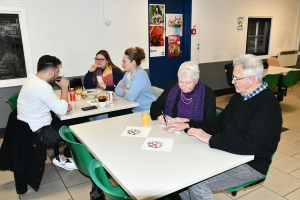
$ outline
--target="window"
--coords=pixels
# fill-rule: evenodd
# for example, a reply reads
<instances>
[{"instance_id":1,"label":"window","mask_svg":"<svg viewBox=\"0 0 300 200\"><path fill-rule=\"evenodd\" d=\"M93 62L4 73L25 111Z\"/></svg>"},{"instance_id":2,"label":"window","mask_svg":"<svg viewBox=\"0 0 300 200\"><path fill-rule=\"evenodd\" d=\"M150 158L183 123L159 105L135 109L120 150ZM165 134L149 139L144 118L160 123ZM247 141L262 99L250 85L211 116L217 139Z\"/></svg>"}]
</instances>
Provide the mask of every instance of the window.
<instances>
[{"instance_id":1,"label":"window","mask_svg":"<svg viewBox=\"0 0 300 200\"><path fill-rule=\"evenodd\" d=\"M28 30L27 19L25 7L4 6L0 6L0 66L0 88L5 87L18 86L23 84L27 74L33 71L32 59L31 54L30 44Z\"/></svg>"},{"instance_id":2,"label":"window","mask_svg":"<svg viewBox=\"0 0 300 200\"><path fill-rule=\"evenodd\" d=\"M246 52L247 54L262 55L268 55L269 45L270 32L271 22L271 18L248 18L248 28L247 35Z\"/></svg>"}]
</instances>

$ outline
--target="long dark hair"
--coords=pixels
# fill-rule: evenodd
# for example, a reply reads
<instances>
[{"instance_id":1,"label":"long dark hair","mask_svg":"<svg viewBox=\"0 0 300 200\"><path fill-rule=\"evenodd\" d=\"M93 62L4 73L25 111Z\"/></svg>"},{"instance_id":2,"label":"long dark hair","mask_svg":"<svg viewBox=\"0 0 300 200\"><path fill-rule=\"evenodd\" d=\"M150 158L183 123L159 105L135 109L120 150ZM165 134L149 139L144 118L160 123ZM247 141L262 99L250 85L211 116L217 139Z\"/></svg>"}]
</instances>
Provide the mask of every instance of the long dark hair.
<instances>
[{"instance_id":1,"label":"long dark hair","mask_svg":"<svg viewBox=\"0 0 300 200\"><path fill-rule=\"evenodd\" d=\"M124 75L124 73L120 68L113 64L113 62L112 62L110 57L107 51L105 50L99 50L101 51L97 52L96 56L100 54L103 56L104 56L108 63L108 66L112 68L112 69L116 69L121 75ZM93 77L92 80L93 84L97 85L98 84L96 72L97 71L96 69L93 73Z\"/></svg>"}]
</instances>

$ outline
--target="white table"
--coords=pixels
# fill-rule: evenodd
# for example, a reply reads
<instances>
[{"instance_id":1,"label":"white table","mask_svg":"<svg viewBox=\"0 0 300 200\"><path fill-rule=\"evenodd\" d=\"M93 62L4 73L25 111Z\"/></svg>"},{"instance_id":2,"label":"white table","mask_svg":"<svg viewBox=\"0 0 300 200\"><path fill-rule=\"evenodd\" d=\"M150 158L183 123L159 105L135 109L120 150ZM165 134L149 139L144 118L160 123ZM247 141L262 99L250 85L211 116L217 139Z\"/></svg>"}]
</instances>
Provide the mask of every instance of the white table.
<instances>
[{"instance_id":1,"label":"white table","mask_svg":"<svg viewBox=\"0 0 300 200\"><path fill-rule=\"evenodd\" d=\"M151 130L148 137L173 138L174 140L172 151L168 152L158 151L140 150L146 138L145 137L137 138L120 136L127 126L142 126L140 112L131 114L87 123L70 126L70 128L76 136L103 165L105 168L131 197L137 199L156 199L218 174L254 159L252 155L247 156L237 155L214 149L209 148L208 144L205 144L193 137L188 136L184 133L178 134L173 134L163 130L157 121L150 121Z\"/></svg>"},{"instance_id":2,"label":"white table","mask_svg":"<svg viewBox=\"0 0 300 200\"><path fill-rule=\"evenodd\" d=\"M97 109L90 110L86 111L82 111L82 107L92 106L87 101L77 97L77 101L69 101L73 108L70 112L65 115L56 115L58 116L60 120L65 120L82 117L87 116L104 113L120 110L137 107L140 105L136 102L130 102L123 98L116 95L114 95L114 100L113 105L107 105L106 107L102 108L97 104ZM103 90L99 90L101 91L96 95L98 96L102 95L106 96L107 91ZM61 92L61 90L54 90L55 94L60 98ZM79 96L81 95L77 95L75 96Z\"/></svg>"},{"instance_id":3,"label":"white table","mask_svg":"<svg viewBox=\"0 0 300 200\"><path fill-rule=\"evenodd\" d=\"M267 75L268 74L278 74L283 73L281 74L285 75L290 71L299 71L300 69L294 68L279 67L275 66L270 66L266 69L264 69L263 76L263 77Z\"/></svg>"}]
</instances>

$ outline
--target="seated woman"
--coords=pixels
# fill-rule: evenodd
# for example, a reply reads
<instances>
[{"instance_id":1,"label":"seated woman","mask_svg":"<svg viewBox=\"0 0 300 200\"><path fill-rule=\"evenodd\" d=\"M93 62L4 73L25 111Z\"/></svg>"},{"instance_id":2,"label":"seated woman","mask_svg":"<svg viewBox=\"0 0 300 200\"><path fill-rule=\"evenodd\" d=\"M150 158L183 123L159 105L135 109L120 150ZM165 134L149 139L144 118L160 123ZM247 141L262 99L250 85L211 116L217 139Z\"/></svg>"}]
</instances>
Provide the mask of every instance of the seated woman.
<instances>
[{"instance_id":1,"label":"seated woman","mask_svg":"<svg viewBox=\"0 0 300 200\"><path fill-rule=\"evenodd\" d=\"M200 121L212 119L216 118L216 104L215 95L212 89L205 85L199 81L200 71L197 63L189 61L182 63L178 71L178 80L171 81L163 93L159 96L157 100L153 102L150 109L150 114L153 121L157 119L160 124L166 124L163 117L162 112L169 116L173 118L170 122L177 122Z\"/></svg>"},{"instance_id":2,"label":"seated woman","mask_svg":"<svg viewBox=\"0 0 300 200\"><path fill-rule=\"evenodd\" d=\"M97 87L98 85L102 88L109 91L114 91L115 87L122 78L124 74L124 72L119 68L115 65L113 64L107 51L105 50L100 50L96 55L94 64L90 66L90 68L84 78L84 85L85 89L89 89Z\"/></svg>"},{"instance_id":3,"label":"seated woman","mask_svg":"<svg viewBox=\"0 0 300 200\"><path fill-rule=\"evenodd\" d=\"M126 50L124 54L122 62L122 66L126 72L122 80L120 81L115 90L116 94L125 98L126 100L139 103L139 107L133 108L131 112L139 112L143 110L149 110L152 102L156 100L156 96L152 89L150 81L148 76L144 69L140 65L142 60L145 59L145 53L143 49L139 47L131 47Z\"/></svg>"}]
</instances>

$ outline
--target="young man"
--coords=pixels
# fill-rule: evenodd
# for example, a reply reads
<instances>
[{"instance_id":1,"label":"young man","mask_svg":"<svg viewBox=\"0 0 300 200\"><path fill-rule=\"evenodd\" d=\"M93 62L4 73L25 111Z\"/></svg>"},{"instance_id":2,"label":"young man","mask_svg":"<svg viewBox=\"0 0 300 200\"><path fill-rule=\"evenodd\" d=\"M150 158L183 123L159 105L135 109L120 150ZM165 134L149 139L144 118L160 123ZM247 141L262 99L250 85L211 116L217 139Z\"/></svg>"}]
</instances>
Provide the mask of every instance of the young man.
<instances>
[{"instance_id":1,"label":"young man","mask_svg":"<svg viewBox=\"0 0 300 200\"><path fill-rule=\"evenodd\" d=\"M182 199L190 199L197 200L202 199L209 200L213 199L212 191L221 190L237 186L253 180L259 179L266 174L271 163L271 156L275 153L280 138L282 122L281 110L278 101L274 95L268 88L267 83L262 83L263 67L262 62L258 57L249 54L240 56L233 61L234 66L232 83L234 84L237 93L233 95L225 109L223 110L218 118L214 120L195 123L170 123L164 128L176 127L174 131L183 130L185 129L189 135L197 138L208 145L213 148L240 155L254 155L254 160L242 165L205 180L189 187L184 191L179 194Z\"/></svg>"},{"instance_id":2,"label":"young man","mask_svg":"<svg viewBox=\"0 0 300 200\"><path fill-rule=\"evenodd\" d=\"M57 114L64 115L72 109L68 102L68 90L69 80L62 76L60 82L57 82L56 79L59 74L61 65L61 61L57 58L53 56L48 55L44 55L39 59L36 74L33 73L29 74L20 92L17 103L17 109L18 113L17 118L29 124L30 127L33 132L38 132L43 131L43 128L50 125L57 130L57 135L59 129L62 125L61 121L57 118L53 119L52 118L50 110ZM70 170L77 169L71 157L70 148L64 148L64 154L58 158L54 158L53 163L56 165L64 168ZM53 91L51 84L56 83L61 89L61 95L60 100Z\"/></svg>"}]
</instances>

